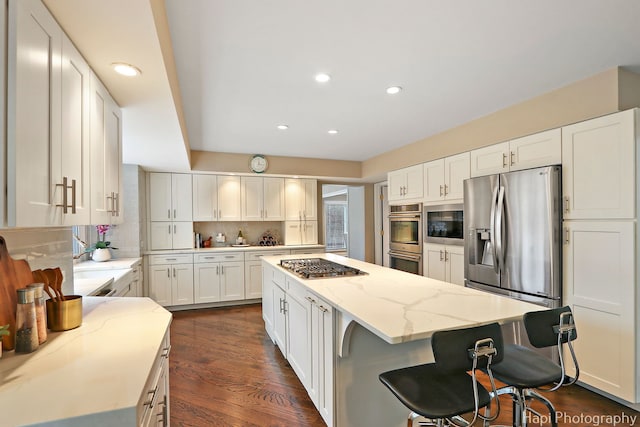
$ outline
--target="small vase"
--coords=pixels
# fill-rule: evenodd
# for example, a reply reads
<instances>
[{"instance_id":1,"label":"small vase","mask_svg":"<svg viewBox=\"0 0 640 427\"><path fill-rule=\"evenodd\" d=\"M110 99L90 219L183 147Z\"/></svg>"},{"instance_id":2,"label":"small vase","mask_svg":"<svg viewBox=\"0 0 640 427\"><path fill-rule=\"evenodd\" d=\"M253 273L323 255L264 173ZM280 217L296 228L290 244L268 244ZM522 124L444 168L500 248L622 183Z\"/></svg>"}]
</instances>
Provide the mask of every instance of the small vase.
<instances>
[{"instance_id":1,"label":"small vase","mask_svg":"<svg viewBox=\"0 0 640 427\"><path fill-rule=\"evenodd\" d=\"M111 254L108 248L98 248L93 251L92 259L97 262L102 262L107 261L111 259Z\"/></svg>"}]
</instances>

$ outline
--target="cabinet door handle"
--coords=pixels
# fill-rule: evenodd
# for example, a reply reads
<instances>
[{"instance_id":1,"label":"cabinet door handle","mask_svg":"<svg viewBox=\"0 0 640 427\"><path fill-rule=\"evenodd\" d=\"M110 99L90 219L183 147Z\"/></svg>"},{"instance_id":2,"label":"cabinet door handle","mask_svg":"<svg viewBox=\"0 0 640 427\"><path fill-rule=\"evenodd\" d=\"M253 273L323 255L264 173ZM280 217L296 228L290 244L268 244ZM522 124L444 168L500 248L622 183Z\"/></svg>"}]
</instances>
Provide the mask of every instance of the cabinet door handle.
<instances>
[{"instance_id":1,"label":"cabinet door handle","mask_svg":"<svg viewBox=\"0 0 640 427\"><path fill-rule=\"evenodd\" d=\"M224 275L224 266L222 266L224 265L220 266L221 271L221 275Z\"/></svg>"},{"instance_id":2,"label":"cabinet door handle","mask_svg":"<svg viewBox=\"0 0 640 427\"><path fill-rule=\"evenodd\" d=\"M56 187L61 187L63 188L62 193L62 204L55 205L58 207L62 207L63 209L63 213L66 214L68 213L68 209L67 188L67 183L68 178L65 176L63 179L62 184L56 184Z\"/></svg>"},{"instance_id":3,"label":"cabinet door handle","mask_svg":"<svg viewBox=\"0 0 640 427\"><path fill-rule=\"evenodd\" d=\"M175 208L173 211L174 219L177 217L177 211Z\"/></svg>"},{"instance_id":4,"label":"cabinet door handle","mask_svg":"<svg viewBox=\"0 0 640 427\"><path fill-rule=\"evenodd\" d=\"M444 253L444 261L447 262L448 262L449 258L448 256L448 252L445 248Z\"/></svg>"},{"instance_id":5,"label":"cabinet door handle","mask_svg":"<svg viewBox=\"0 0 640 427\"><path fill-rule=\"evenodd\" d=\"M319 310L323 312L324 313L328 312L328 309L325 307L321 305L319 306Z\"/></svg>"},{"instance_id":6,"label":"cabinet door handle","mask_svg":"<svg viewBox=\"0 0 640 427\"><path fill-rule=\"evenodd\" d=\"M232 255L228 255L224 257L227 259L232 259L236 257Z\"/></svg>"},{"instance_id":7,"label":"cabinet door handle","mask_svg":"<svg viewBox=\"0 0 640 427\"><path fill-rule=\"evenodd\" d=\"M171 345L169 345L163 349L163 354L162 352L161 357L168 359L171 349Z\"/></svg>"},{"instance_id":8,"label":"cabinet door handle","mask_svg":"<svg viewBox=\"0 0 640 427\"><path fill-rule=\"evenodd\" d=\"M171 277L170 274L170 268L167 268L167 277L170 278Z\"/></svg>"},{"instance_id":9,"label":"cabinet door handle","mask_svg":"<svg viewBox=\"0 0 640 427\"><path fill-rule=\"evenodd\" d=\"M507 159L507 154L503 152L502 155L503 161L503 165L502 163L503 168L507 167L508 166Z\"/></svg>"},{"instance_id":10,"label":"cabinet door handle","mask_svg":"<svg viewBox=\"0 0 640 427\"><path fill-rule=\"evenodd\" d=\"M281 297L279 300L279 310L281 314L283 311L283 300Z\"/></svg>"},{"instance_id":11,"label":"cabinet door handle","mask_svg":"<svg viewBox=\"0 0 640 427\"><path fill-rule=\"evenodd\" d=\"M515 153L516 152L512 151L510 153L510 165L513 166L515 165Z\"/></svg>"},{"instance_id":12,"label":"cabinet door handle","mask_svg":"<svg viewBox=\"0 0 640 427\"><path fill-rule=\"evenodd\" d=\"M204 259L215 259L215 257L213 256L205 256Z\"/></svg>"},{"instance_id":13,"label":"cabinet door handle","mask_svg":"<svg viewBox=\"0 0 640 427\"><path fill-rule=\"evenodd\" d=\"M172 268L173 272L173 276L175 279L176 275L176 268Z\"/></svg>"},{"instance_id":14,"label":"cabinet door handle","mask_svg":"<svg viewBox=\"0 0 640 427\"><path fill-rule=\"evenodd\" d=\"M71 204L72 214L76 214L77 203L76 188L76 180L72 178L71 192L72 190L72 202Z\"/></svg>"},{"instance_id":15,"label":"cabinet door handle","mask_svg":"<svg viewBox=\"0 0 640 427\"><path fill-rule=\"evenodd\" d=\"M568 227L565 227L565 244L569 244L570 242L570 231Z\"/></svg>"},{"instance_id":16,"label":"cabinet door handle","mask_svg":"<svg viewBox=\"0 0 640 427\"><path fill-rule=\"evenodd\" d=\"M175 230L173 230L174 234L178 234L177 233L176 229L177 231L177 227L174 223L173 229Z\"/></svg>"},{"instance_id":17,"label":"cabinet door handle","mask_svg":"<svg viewBox=\"0 0 640 427\"><path fill-rule=\"evenodd\" d=\"M119 193L115 193L115 216L120 216L119 209Z\"/></svg>"},{"instance_id":18,"label":"cabinet door handle","mask_svg":"<svg viewBox=\"0 0 640 427\"><path fill-rule=\"evenodd\" d=\"M446 183L444 186L444 193L445 197L447 195L449 191L448 190L448 186Z\"/></svg>"},{"instance_id":19,"label":"cabinet door handle","mask_svg":"<svg viewBox=\"0 0 640 427\"><path fill-rule=\"evenodd\" d=\"M220 274L219 267L220 269L219 265L217 266L216 267L216 275L219 275Z\"/></svg>"},{"instance_id":20,"label":"cabinet door handle","mask_svg":"<svg viewBox=\"0 0 640 427\"><path fill-rule=\"evenodd\" d=\"M217 219L217 211L215 208L213 211L213 218L216 219Z\"/></svg>"},{"instance_id":21,"label":"cabinet door handle","mask_svg":"<svg viewBox=\"0 0 640 427\"><path fill-rule=\"evenodd\" d=\"M177 261L177 258L165 258L166 261Z\"/></svg>"},{"instance_id":22,"label":"cabinet door handle","mask_svg":"<svg viewBox=\"0 0 640 427\"><path fill-rule=\"evenodd\" d=\"M168 234L171 234L171 226L169 223L168 228Z\"/></svg>"},{"instance_id":23,"label":"cabinet door handle","mask_svg":"<svg viewBox=\"0 0 640 427\"><path fill-rule=\"evenodd\" d=\"M443 255L443 251L441 250L439 251L440 255L440 261L443 261L444 260Z\"/></svg>"},{"instance_id":24,"label":"cabinet door handle","mask_svg":"<svg viewBox=\"0 0 640 427\"><path fill-rule=\"evenodd\" d=\"M288 310L287 307L288 304L286 300L283 300L283 314L286 314Z\"/></svg>"},{"instance_id":25,"label":"cabinet door handle","mask_svg":"<svg viewBox=\"0 0 640 427\"><path fill-rule=\"evenodd\" d=\"M171 216L170 209L168 209L167 218L170 219L171 219Z\"/></svg>"},{"instance_id":26,"label":"cabinet door handle","mask_svg":"<svg viewBox=\"0 0 640 427\"><path fill-rule=\"evenodd\" d=\"M440 196L441 196L445 195L443 193L443 185L440 185Z\"/></svg>"},{"instance_id":27,"label":"cabinet door handle","mask_svg":"<svg viewBox=\"0 0 640 427\"><path fill-rule=\"evenodd\" d=\"M569 196L565 196L564 201L564 212L567 213L570 211L570 200Z\"/></svg>"}]
</instances>

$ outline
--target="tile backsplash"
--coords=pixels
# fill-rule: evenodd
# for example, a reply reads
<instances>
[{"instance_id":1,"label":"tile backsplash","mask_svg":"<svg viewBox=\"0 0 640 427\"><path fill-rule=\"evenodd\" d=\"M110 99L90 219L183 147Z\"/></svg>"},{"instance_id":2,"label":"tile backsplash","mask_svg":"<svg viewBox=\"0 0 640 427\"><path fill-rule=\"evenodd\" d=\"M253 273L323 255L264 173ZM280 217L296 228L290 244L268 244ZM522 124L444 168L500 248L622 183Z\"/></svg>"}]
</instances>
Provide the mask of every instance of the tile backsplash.
<instances>
[{"instance_id":1,"label":"tile backsplash","mask_svg":"<svg viewBox=\"0 0 640 427\"><path fill-rule=\"evenodd\" d=\"M284 240L284 233L283 222L273 221L267 221L263 222L194 222L194 232L201 233L205 241L210 235L212 238L212 244L216 246L215 237L221 231L226 237L226 245L234 244L239 231L242 229L243 237L248 240L248 244L256 244L261 240L264 233L268 232L278 240L279 244L283 244Z\"/></svg>"},{"instance_id":2,"label":"tile backsplash","mask_svg":"<svg viewBox=\"0 0 640 427\"><path fill-rule=\"evenodd\" d=\"M0 229L0 236L4 237L10 256L15 259L24 259L28 261L31 270L60 267L64 276L63 287L63 294L73 294L73 271L72 248L72 236L70 227L58 227L60 228Z\"/></svg>"}]
</instances>

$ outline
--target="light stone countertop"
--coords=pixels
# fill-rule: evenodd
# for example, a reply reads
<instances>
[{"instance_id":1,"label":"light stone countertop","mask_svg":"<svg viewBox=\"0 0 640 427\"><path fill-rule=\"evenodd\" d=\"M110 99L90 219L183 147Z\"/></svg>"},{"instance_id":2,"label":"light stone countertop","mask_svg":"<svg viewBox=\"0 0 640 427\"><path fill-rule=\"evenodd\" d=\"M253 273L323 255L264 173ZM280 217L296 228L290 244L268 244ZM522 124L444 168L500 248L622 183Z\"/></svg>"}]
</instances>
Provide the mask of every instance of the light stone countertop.
<instances>
[{"instance_id":1,"label":"light stone countertop","mask_svg":"<svg viewBox=\"0 0 640 427\"><path fill-rule=\"evenodd\" d=\"M83 297L83 324L76 329L63 332L50 332L47 342L31 354L16 354L12 351L4 353L0 362L0 408L1 424L14 426L65 420L54 424L58 426L76 425L126 425L136 425L136 408L171 320L171 313L148 298L117 298ZM84 416L88 418L72 420L67 419Z\"/></svg>"},{"instance_id":2,"label":"light stone countertop","mask_svg":"<svg viewBox=\"0 0 640 427\"><path fill-rule=\"evenodd\" d=\"M543 307L520 301L413 274L327 253L313 255L314 258L323 258L366 271L369 275L336 278L316 279L304 279L278 266L281 257L263 257L262 261L276 266L340 311L388 343L393 344L429 338L435 331L473 326L497 321L503 323L520 319L525 312L545 309ZM285 258L304 258L310 255L290 255Z\"/></svg>"},{"instance_id":3,"label":"light stone countertop","mask_svg":"<svg viewBox=\"0 0 640 427\"><path fill-rule=\"evenodd\" d=\"M74 271L104 270L117 269L129 269L133 267L137 262L141 261L141 258L112 258L111 260L102 262L97 262L92 260L75 263L73 267Z\"/></svg>"}]
</instances>

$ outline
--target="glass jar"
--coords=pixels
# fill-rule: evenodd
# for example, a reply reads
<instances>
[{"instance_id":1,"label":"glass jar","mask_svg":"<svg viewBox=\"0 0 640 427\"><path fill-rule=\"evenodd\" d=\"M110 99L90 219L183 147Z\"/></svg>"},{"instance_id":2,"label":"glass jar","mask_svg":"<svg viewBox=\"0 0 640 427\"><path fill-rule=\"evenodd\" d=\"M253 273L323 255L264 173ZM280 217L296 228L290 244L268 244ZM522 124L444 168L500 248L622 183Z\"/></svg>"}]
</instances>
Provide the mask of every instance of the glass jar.
<instances>
[{"instance_id":1,"label":"glass jar","mask_svg":"<svg viewBox=\"0 0 640 427\"><path fill-rule=\"evenodd\" d=\"M44 283L34 283L29 285L28 284L28 288L34 289L34 300L36 315L37 326L38 340L39 345L44 343L47 339L47 327L46 306L44 296Z\"/></svg>"},{"instance_id":2,"label":"glass jar","mask_svg":"<svg viewBox=\"0 0 640 427\"><path fill-rule=\"evenodd\" d=\"M39 345L38 338L36 314L34 297L35 293L33 288L22 288L17 290L17 295L16 326L15 349L15 353L29 353L35 351Z\"/></svg>"}]
</instances>

